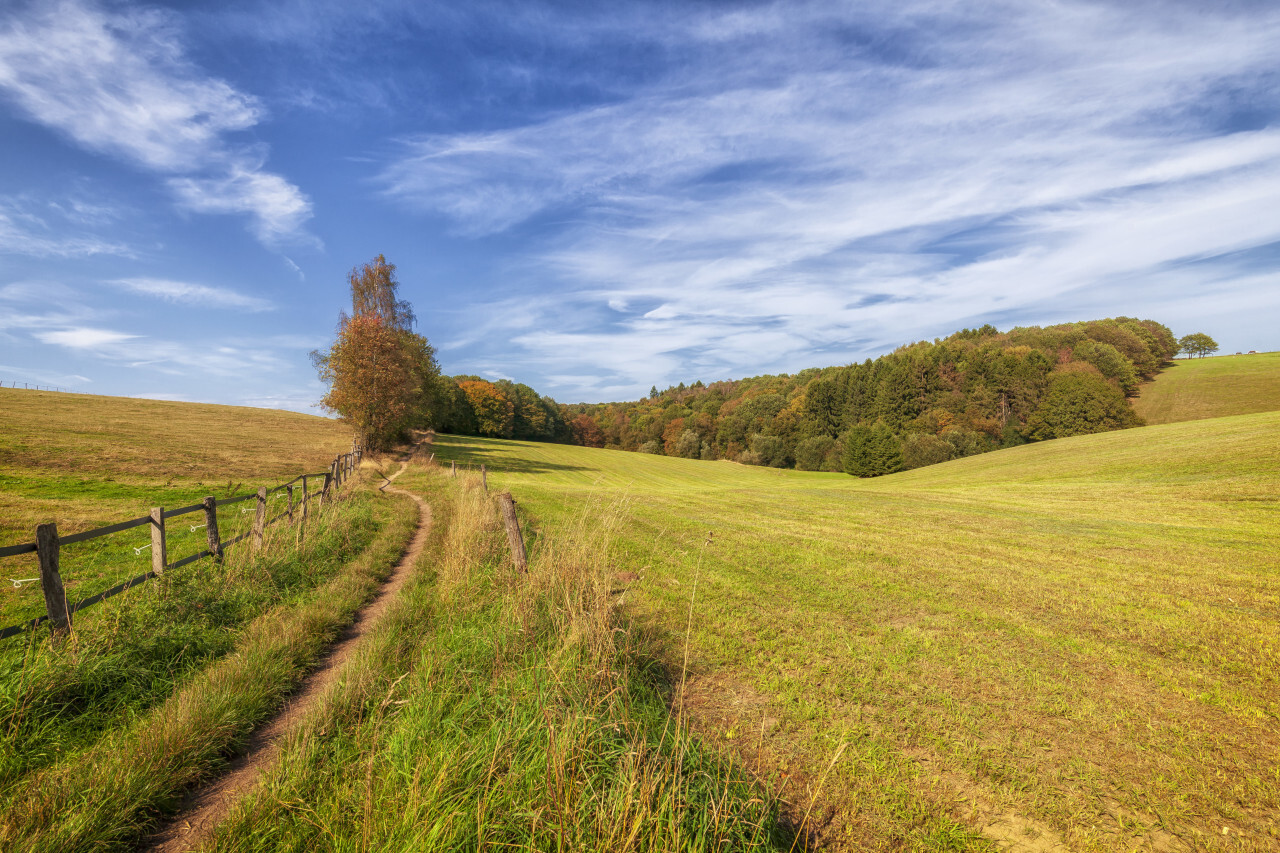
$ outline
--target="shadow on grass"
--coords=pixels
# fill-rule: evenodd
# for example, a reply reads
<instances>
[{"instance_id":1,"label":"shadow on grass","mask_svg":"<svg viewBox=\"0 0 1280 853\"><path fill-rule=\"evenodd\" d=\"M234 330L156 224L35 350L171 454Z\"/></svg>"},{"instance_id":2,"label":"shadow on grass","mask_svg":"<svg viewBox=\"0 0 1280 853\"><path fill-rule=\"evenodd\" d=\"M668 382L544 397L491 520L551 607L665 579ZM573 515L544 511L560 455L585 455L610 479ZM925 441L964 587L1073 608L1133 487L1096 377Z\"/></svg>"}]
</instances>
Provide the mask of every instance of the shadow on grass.
<instances>
[{"instance_id":1,"label":"shadow on grass","mask_svg":"<svg viewBox=\"0 0 1280 853\"><path fill-rule=\"evenodd\" d=\"M447 463L452 461L464 466L478 467L483 464L489 471L528 474L548 473L558 471L585 471L590 469L580 466L533 460L512 452L510 444L504 440L479 437L436 434L433 444L437 462Z\"/></svg>"}]
</instances>

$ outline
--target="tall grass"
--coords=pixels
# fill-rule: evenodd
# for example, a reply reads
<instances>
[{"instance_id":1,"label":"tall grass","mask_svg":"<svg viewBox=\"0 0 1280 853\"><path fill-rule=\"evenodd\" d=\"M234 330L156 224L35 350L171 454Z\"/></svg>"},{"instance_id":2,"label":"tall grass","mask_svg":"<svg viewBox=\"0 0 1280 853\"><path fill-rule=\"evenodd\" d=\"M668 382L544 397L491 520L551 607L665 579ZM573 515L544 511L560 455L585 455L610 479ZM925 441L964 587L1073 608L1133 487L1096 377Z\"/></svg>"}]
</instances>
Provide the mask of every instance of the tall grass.
<instances>
[{"instance_id":1,"label":"tall grass","mask_svg":"<svg viewBox=\"0 0 1280 853\"><path fill-rule=\"evenodd\" d=\"M0 789L0 849L57 851L125 849L193 783L216 772L253 728L275 710L330 641L380 583L398 557L415 524L416 508L405 498L390 500L358 491L313 516L304 549L294 545L292 528L276 525L262 551L233 550L221 566L202 560L110 601L77 621L72 640L59 651L33 637L25 646L4 650L0 721L4 731Z\"/></svg>"},{"instance_id":2,"label":"tall grass","mask_svg":"<svg viewBox=\"0 0 1280 853\"><path fill-rule=\"evenodd\" d=\"M688 694L703 731L755 761L773 779L791 778L803 815L816 782L831 768L811 818L825 846L854 850L987 849L1010 834L1081 851L1156 848L1275 850L1280 842L1280 590L1276 525L1280 477L1280 411L1164 425L1029 445L867 481L840 475L774 470L555 445L439 436L436 458L487 465L491 486L513 489L543 542L574 526L578 507L606 492L627 500L612 559L619 569L643 575L629 596L636 611L678 638L690 623ZM668 642L670 660L683 660L683 643Z\"/></svg>"},{"instance_id":3,"label":"tall grass","mask_svg":"<svg viewBox=\"0 0 1280 853\"><path fill-rule=\"evenodd\" d=\"M669 714L670 679L616 608L609 558L614 528L624 516L617 506L583 505L573 526L537 540L527 577L514 574L492 501L472 479L418 471L399 483L430 495L435 517L432 543L402 599L350 666L350 674L285 748L283 759L264 787L220 828L210 844L217 849L428 850L723 850L788 848L793 840L779 823L774 802L758 786L678 725Z\"/></svg>"}]
</instances>

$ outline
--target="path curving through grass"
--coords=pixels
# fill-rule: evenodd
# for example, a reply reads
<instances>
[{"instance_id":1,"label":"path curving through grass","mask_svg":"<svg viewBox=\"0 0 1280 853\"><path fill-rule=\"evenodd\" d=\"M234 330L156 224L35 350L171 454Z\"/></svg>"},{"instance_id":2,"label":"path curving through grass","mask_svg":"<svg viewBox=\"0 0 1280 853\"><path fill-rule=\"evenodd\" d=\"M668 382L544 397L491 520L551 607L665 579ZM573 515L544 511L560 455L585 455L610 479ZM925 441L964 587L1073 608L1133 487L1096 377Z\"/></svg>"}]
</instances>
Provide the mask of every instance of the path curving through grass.
<instances>
[{"instance_id":1,"label":"path curving through grass","mask_svg":"<svg viewBox=\"0 0 1280 853\"><path fill-rule=\"evenodd\" d=\"M277 760L282 739L304 719L308 711L339 678L360 641L378 621L401 590L427 542L432 520L431 507L416 494L391 485L404 472L420 448L431 443L429 435L418 440L404 456L399 467L379 490L406 495L420 507L418 523L407 548L380 589L333 644L315 670L302 682L297 693L274 718L251 736L244 752L230 766L227 772L188 797L180 812L153 834L140 848L158 853L176 853L197 848L228 812Z\"/></svg>"}]
</instances>

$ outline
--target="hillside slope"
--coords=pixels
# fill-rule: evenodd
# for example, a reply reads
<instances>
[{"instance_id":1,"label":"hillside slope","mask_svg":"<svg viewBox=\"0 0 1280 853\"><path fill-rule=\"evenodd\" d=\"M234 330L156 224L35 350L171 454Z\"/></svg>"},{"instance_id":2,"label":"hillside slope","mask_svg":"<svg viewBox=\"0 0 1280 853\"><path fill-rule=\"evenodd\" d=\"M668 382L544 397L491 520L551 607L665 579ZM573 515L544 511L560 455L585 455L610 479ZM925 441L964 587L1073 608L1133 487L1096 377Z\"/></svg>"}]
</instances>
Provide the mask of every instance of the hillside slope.
<instances>
[{"instance_id":1,"label":"hillside slope","mask_svg":"<svg viewBox=\"0 0 1280 853\"><path fill-rule=\"evenodd\" d=\"M688 706L708 734L754 763L775 783L792 778L802 808L822 778L821 840L833 849L982 850L1035 840L1045 850L1183 849L1273 850L1280 841L1280 783L1273 770L1280 744L1280 584L1274 527L1280 490L1280 412L1157 426L1028 445L871 480L584 448L440 436L437 457L488 466L490 487L509 488L518 496L535 550L543 533L571 525L584 506L624 513L618 572L640 576L627 594L639 620L668 641L677 670L689 642Z\"/></svg>"},{"instance_id":2,"label":"hillside slope","mask_svg":"<svg viewBox=\"0 0 1280 853\"><path fill-rule=\"evenodd\" d=\"M1140 395L1133 403L1134 410L1150 424L1160 424L1280 410L1280 352L1176 360L1152 381L1141 386Z\"/></svg>"}]
</instances>

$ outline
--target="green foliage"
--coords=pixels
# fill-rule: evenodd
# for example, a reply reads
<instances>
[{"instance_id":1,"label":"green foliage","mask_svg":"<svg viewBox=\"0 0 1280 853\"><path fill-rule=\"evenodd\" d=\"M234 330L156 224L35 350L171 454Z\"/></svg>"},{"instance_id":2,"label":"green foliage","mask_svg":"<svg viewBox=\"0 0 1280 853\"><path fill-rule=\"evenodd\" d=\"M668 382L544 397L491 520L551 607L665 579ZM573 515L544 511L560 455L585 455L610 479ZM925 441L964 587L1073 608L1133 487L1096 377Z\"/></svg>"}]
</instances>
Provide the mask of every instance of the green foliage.
<instances>
[{"instance_id":1,"label":"green foliage","mask_svg":"<svg viewBox=\"0 0 1280 853\"><path fill-rule=\"evenodd\" d=\"M1122 392L1128 397L1136 396L1138 387L1138 379L1135 373L1133 363L1126 358L1112 345L1087 339L1076 344L1073 349L1073 358L1093 365L1105 377L1116 382Z\"/></svg>"},{"instance_id":2,"label":"green foliage","mask_svg":"<svg viewBox=\"0 0 1280 853\"><path fill-rule=\"evenodd\" d=\"M1091 366L1127 396L1136 396L1139 379L1151 377L1178 348L1170 330L1155 321L1119 317L1047 327L1020 327L1003 334L990 325L960 331L946 339L910 344L878 359L840 367L806 369L794 375L760 376L736 381L680 383L635 402L563 405L542 397L543 410L538 412L532 389L507 382L485 383L512 404L510 423L502 412L480 415L490 409L467 404L465 394L444 394L451 414L440 423L446 432L558 441L631 450L658 448L663 455L695 459L733 459L747 464L815 470L845 470L844 450L832 444L848 431L882 422L895 437L894 446L910 455L900 463L914 468L931 459L957 458L1023 443L1037 410L1036 437L1045 437L1057 429L1048 410L1040 411L1055 367L1074 363ZM889 461L854 463L853 468L883 472ZM1097 423L1135 423L1112 413ZM456 377L453 383L483 382L476 377ZM893 455L883 440L886 458Z\"/></svg>"},{"instance_id":3,"label":"green foliage","mask_svg":"<svg viewBox=\"0 0 1280 853\"><path fill-rule=\"evenodd\" d=\"M1182 337L1178 342L1178 349L1191 357L1202 357L1213 354L1219 349L1217 342L1205 333L1194 333Z\"/></svg>"},{"instance_id":4,"label":"green foliage","mask_svg":"<svg viewBox=\"0 0 1280 853\"><path fill-rule=\"evenodd\" d=\"M1119 390L1096 371L1077 371L1055 373L1052 377L1046 395L1028 422L1027 435L1032 439L1041 440L1102 432L1137 425L1141 422L1128 406Z\"/></svg>"},{"instance_id":5,"label":"green foliage","mask_svg":"<svg viewBox=\"0 0 1280 853\"><path fill-rule=\"evenodd\" d=\"M729 458L750 464L819 470L844 469L843 451L818 438L835 439L853 429L883 421L905 452L909 435L930 436L910 440L910 465L976 454L1025 442L1029 422L1044 400L1055 365L1091 365L1126 395L1136 395L1139 378L1153 374L1177 349L1172 333L1156 321L1119 317L1110 319L1045 327L1020 327L1003 334L990 325L958 332L946 339L912 344L880 358L846 366L806 370L791 376L765 376L709 384L677 385L635 402L559 407L566 422L585 415L600 426L605 446L633 450L656 440L668 456L692 453L692 438L679 448L685 430L694 430L704 447L699 458ZM1043 411L1037 422L1038 434L1046 433ZM566 440L585 443L569 431Z\"/></svg>"},{"instance_id":6,"label":"green foliage","mask_svg":"<svg viewBox=\"0 0 1280 853\"><path fill-rule=\"evenodd\" d=\"M902 447L903 469L908 470L947 461L959 455L952 443L937 435L926 433L911 433L904 437Z\"/></svg>"},{"instance_id":7,"label":"green foliage","mask_svg":"<svg viewBox=\"0 0 1280 853\"><path fill-rule=\"evenodd\" d=\"M795 466L798 470L815 471L840 471L840 446L837 440L827 435L819 435L800 441L797 445L795 453Z\"/></svg>"},{"instance_id":8,"label":"green foliage","mask_svg":"<svg viewBox=\"0 0 1280 853\"><path fill-rule=\"evenodd\" d=\"M851 429L844 438L843 468L846 473L859 477L873 477L893 473L902 469L904 459L901 444L887 424L878 420L873 426L858 425Z\"/></svg>"}]
</instances>

